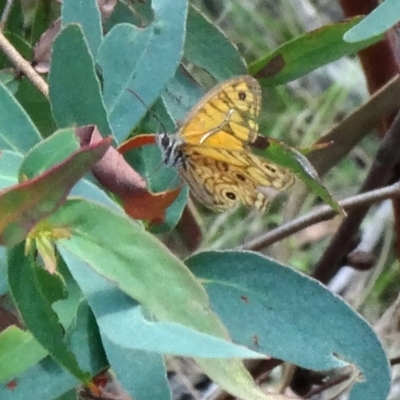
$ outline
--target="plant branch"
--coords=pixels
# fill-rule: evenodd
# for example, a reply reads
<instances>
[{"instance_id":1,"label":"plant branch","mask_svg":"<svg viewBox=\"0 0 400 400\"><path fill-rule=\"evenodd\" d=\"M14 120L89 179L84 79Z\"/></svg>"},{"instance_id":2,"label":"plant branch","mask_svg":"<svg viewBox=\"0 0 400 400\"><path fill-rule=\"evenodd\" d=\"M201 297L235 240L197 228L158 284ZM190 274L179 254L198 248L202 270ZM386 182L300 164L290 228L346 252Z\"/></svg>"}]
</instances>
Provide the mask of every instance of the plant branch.
<instances>
[{"instance_id":1,"label":"plant branch","mask_svg":"<svg viewBox=\"0 0 400 400\"><path fill-rule=\"evenodd\" d=\"M0 48L18 70L24 74L43 94L47 99L49 95L49 91L47 83L43 79L32 67L30 63L23 58L20 54L13 46L4 35L4 33L0 31Z\"/></svg>"},{"instance_id":2,"label":"plant branch","mask_svg":"<svg viewBox=\"0 0 400 400\"><path fill-rule=\"evenodd\" d=\"M354 236L369 209L369 204L365 204L354 209L349 212L347 219L344 220L319 261L316 266L313 276L322 283L326 283L333 277L340 267L340 261L349 251ZM398 112L392 124L381 141L372 166L360 190L361 193L369 191L386 185L393 174L393 168L400 158L400 112Z\"/></svg>"},{"instance_id":3,"label":"plant branch","mask_svg":"<svg viewBox=\"0 0 400 400\"><path fill-rule=\"evenodd\" d=\"M289 222L244 245L241 249L258 251L307 227L314 224L331 218L337 214L331 207L325 205L317 208L316 210L312 211L305 215ZM339 204L347 211L358 208L362 206L368 206L376 202L395 197L400 195L400 181L394 184L389 186L364 193L339 201Z\"/></svg>"}]
</instances>

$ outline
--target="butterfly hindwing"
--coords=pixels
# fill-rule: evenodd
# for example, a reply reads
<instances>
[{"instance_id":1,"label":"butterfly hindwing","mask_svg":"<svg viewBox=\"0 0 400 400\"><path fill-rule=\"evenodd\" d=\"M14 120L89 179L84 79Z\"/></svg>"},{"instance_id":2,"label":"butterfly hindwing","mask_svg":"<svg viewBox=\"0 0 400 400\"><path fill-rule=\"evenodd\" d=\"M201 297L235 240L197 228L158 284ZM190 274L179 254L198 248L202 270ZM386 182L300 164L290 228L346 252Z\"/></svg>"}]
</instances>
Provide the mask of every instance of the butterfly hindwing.
<instances>
[{"instance_id":1,"label":"butterfly hindwing","mask_svg":"<svg viewBox=\"0 0 400 400\"><path fill-rule=\"evenodd\" d=\"M199 146L191 146L185 149L188 155L186 164L178 169L181 175L191 188L194 195L204 204L213 209L221 211L232 207L238 201L248 208L254 206L261 211L265 211L268 205L268 198L289 187L294 182L294 175L286 169L247 152L241 152L222 149L209 149Z\"/></svg>"}]
</instances>

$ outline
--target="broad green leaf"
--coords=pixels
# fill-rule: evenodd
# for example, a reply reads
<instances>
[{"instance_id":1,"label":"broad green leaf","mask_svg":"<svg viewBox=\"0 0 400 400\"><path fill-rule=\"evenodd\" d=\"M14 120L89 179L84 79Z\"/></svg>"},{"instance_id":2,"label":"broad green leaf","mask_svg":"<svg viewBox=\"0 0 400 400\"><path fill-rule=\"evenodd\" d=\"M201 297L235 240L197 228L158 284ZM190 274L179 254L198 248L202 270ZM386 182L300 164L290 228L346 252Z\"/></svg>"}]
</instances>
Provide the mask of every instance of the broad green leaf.
<instances>
[{"instance_id":1,"label":"broad green leaf","mask_svg":"<svg viewBox=\"0 0 400 400\"><path fill-rule=\"evenodd\" d=\"M188 61L205 70L218 81L230 78L233 76L247 73L247 67L237 48L229 41L222 31L210 21L195 7L191 6L189 10L187 22L187 33L185 42L184 55Z\"/></svg>"},{"instance_id":2,"label":"broad green leaf","mask_svg":"<svg viewBox=\"0 0 400 400\"><path fill-rule=\"evenodd\" d=\"M325 370L342 366L346 363L351 363L357 366L362 372L364 379L356 384L352 390L350 400L373 399L386 400L390 385L390 372L387 358L380 342L372 329L365 320L348 306L344 301L327 290L318 282L256 253L248 252L204 252L185 260L191 269L204 284L210 297L212 306L227 326L235 341L259 350L279 359L285 360L308 369Z\"/></svg>"},{"instance_id":3,"label":"broad green leaf","mask_svg":"<svg viewBox=\"0 0 400 400\"><path fill-rule=\"evenodd\" d=\"M110 31L113 26L123 23L127 23L135 25L139 27L145 27L150 24L153 18L153 13L151 7L151 0L143 0L139 2L133 3L128 1L122 0L117 3L112 13L104 25L104 29L106 32Z\"/></svg>"},{"instance_id":4,"label":"broad green leaf","mask_svg":"<svg viewBox=\"0 0 400 400\"><path fill-rule=\"evenodd\" d=\"M103 41L97 56L97 62L100 68L103 78L104 98L111 126L117 142L120 143L136 125L159 96L169 79L173 77L181 60L185 31L188 0L155 0L151 3L154 10L154 19L150 25L143 29L130 24L120 24L112 28Z\"/></svg>"},{"instance_id":5,"label":"broad green leaf","mask_svg":"<svg viewBox=\"0 0 400 400\"><path fill-rule=\"evenodd\" d=\"M111 133L101 94L100 83L96 75L95 66L82 30L78 25L70 24L60 32L53 44L51 60L51 68L49 76L49 94L53 115L58 127L82 126L92 124L96 125L103 135Z\"/></svg>"},{"instance_id":6,"label":"broad green leaf","mask_svg":"<svg viewBox=\"0 0 400 400\"><path fill-rule=\"evenodd\" d=\"M40 134L26 112L6 88L3 84L0 83L0 102L1 106L0 113L0 149L7 149L24 154L41 139Z\"/></svg>"},{"instance_id":7,"label":"broad green leaf","mask_svg":"<svg viewBox=\"0 0 400 400\"><path fill-rule=\"evenodd\" d=\"M91 166L101 159L110 144L110 140L105 139L94 145L86 146L73 153L67 158L58 164L34 178L26 181L18 185L8 188L0 193L0 213L3 217L0 223L0 243L9 246L15 245L24 239L32 227L42 219L46 217L57 209L65 199L73 185L86 173ZM41 143L44 146L53 139L52 137ZM40 145L33 150L38 151Z\"/></svg>"},{"instance_id":8,"label":"broad green leaf","mask_svg":"<svg viewBox=\"0 0 400 400\"><path fill-rule=\"evenodd\" d=\"M54 400L80 400L77 396L77 392L75 388L65 393L56 399Z\"/></svg>"},{"instance_id":9,"label":"broad green leaf","mask_svg":"<svg viewBox=\"0 0 400 400\"><path fill-rule=\"evenodd\" d=\"M0 71L0 83L2 83L9 91L14 96L18 89L19 83L15 78L15 74L13 72L5 70L1 70L3 71Z\"/></svg>"},{"instance_id":10,"label":"broad green leaf","mask_svg":"<svg viewBox=\"0 0 400 400\"><path fill-rule=\"evenodd\" d=\"M151 326L151 320L145 319L140 310L140 306L112 284L103 278L83 262L64 249L60 247L61 253L89 303L97 321L105 350L112 369L125 390L136 399L145 399L170 398L170 391L162 355L155 352L157 345L162 345L165 341L164 347L170 344L170 348L158 349L166 352L174 352L173 342L184 340L182 344L186 342L183 335L174 337L167 336L158 325ZM153 351L147 351L139 350L147 348Z\"/></svg>"},{"instance_id":11,"label":"broad green leaf","mask_svg":"<svg viewBox=\"0 0 400 400\"><path fill-rule=\"evenodd\" d=\"M134 350L121 346L108 339L108 337L102 336L103 344L109 361L113 371L117 375L118 379L125 391L132 395L135 400L147 400L160 399L167 400L172 399L171 391L167 377L163 356L157 353Z\"/></svg>"},{"instance_id":12,"label":"broad green leaf","mask_svg":"<svg viewBox=\"0 0 400 400\"><path fill-rule=\"evenodd\" d=\"M0 382L10 381L18 375L44 358L48 353L37 341L30 332L24 331L15 326L10 326L0 333Z\"/></svg>"},{"instance_id":13,"label":"broad green leaf","mask_svg":"<svg viewBox=\"0 0 400 400\"><path fill-rule=\"evenodd\" d=\"M123 214L125 214L121 207L112 199L107 195L105 191L100 188L92 182L86 179L81 179L73 188L70 193L71 196L79 197L88 199L101 204L111 209L116 212Z\"/></svg>"},{"instance_id":14,"label":"broad green leaf","mask_svg":"<svg viewBox=\"0 0 400 400\"><path fill-rule=\"evenodd\" d=\"M176 121L182 121L191 109L204 94L204 90L191 78L187 74L182 68L178 68L174 77L170 79L162 95L162 98L166 106L168 111L174 119Z\"/></svg>"},{"instance_id":15,"label":"broad green leaf","mask_svg":"<svg viewBox=\"0 0 400 400\"><path fill-rule=\"evenodd\" d=\"M96 0L64 0L62 3L62 11L61 15L62 21L62 27L65 28L68 24L73 23L79 24L87 40L92 56L95 57L102 40L102 25L100 12Z\"/></svg>"},{"instance_id":16,"label":"broad green leaf","mask_svg":"<svg viewBox=\"0 0 400 400\"><path fill-rule=\"evenodd\" d=\"M360 21L360 17L356 17L347 21L326 25L316 30L309 32L283 44L271 53L252 63L249 67L250 74L260 78L263 85L268 86L273 86L285 83L300 77L311 71L346 55L355 53L373 44L382 39L382 37L377 37L354 44L347 43L343 40L343 36L346 31Z\"/></svg>"},{"instance_id":17,"label":"broad green leaf","mask_svg":"<svg viewBox=\"0 0 400 400\"><path fill-rule=\"evenodd\" d=\"M261 355L254 353L213 336L208 337L204 334L172 322L155 322L148 318L137 303L103 278L89 267L93 267L93 261L88 265L84 263L83 257L60 245L59 249L71 272L85 294L94 312L103 336L127 350L141 350L172 354L177 354L189 356L216 357L262 357ZM130 279L125 272L125 280ZM96 257L84 257L87 259ZM148 292L152 292L150 286ZM121 330L122 325L125 329ZM169 302L173 301L173 297Z\"/></svg>"},{"instance_id":18,"label":"broad green leaf","mask_svg":"<svg viewBox=\"0 0 400 400\"><path fill-rule=\"evenodd\" d=\"M79 287L73 278L63 260L59 258L57 267L57 271L61 274L64 281L67 289L68 294L67 298L56 301L52 304L52 308L56 313L60 322L66 331L72 328L70 327L75 325L75 321L79 306L81 302L82 294Z\"/></svg>"},{"instance_id":19,"label":"broad green leaf","mask_svg":"<svg viewBox=\"0 0 400 400\"><path fill-rule=\"evenodd\" d=\"M19 153L7 150L3 150L0 154L0 190L2 190L18 183L18 171L23 160L23 156Z\"/></svg>"},{"instance_id":20,"label":"broad green leaf","mask_svg":"<svg viewBox=\"0 0 400 400\"><path fill-rule=\"evenodd\" d=\"M0 398L3 400L25 400L30 399L53 400L79 384L78 380L49 357L46 358L16 378L16 384L14 390L9 390L6 386L0 385ZM104 355L94 319L86 303L82 303L78 311L75 324L67 334L67 340L66 342L77 356L79 364L86 370L90 371L92 375L96 374L108 365Z\"/></svg>"},{"instance_id":21,"label":"broad green leaf","mask_svg":"<svg viewBox=\"0 0 400 400\"><path fill-rule=\"evenodd\" d=\"M103 276L116 283L121 290L137 300L154 314L159 322L170 329L178 329L181 333L192 328L204 334L203 340L220 340L220 345L224 343L222 339L229 340L229 336L215 314L211 310L203 289L179 260L175 259L155 238L131 222L99 206L78 200L70 201L47 221L50 225L69 227L72 237L68 240L61 239L57 243L60 249L66 249L76 257L85 262ZM242 363L237 359L197 358L198 362L209 376L233 394L245 399L266 398L255 385ZM231 347L232 351L247 352L249 358L253 356L246 348ZM196 350L206 352L207 346ZM171 342L170 346L179 344ZM107 237L102 233L107 232ZM207 334L215 336L211 338ZM214 353L209 355L216 357Z\"/></svg>"},{"instance_id":22,"label":"broad green leaf","mask_svg":"<svg viewBox=\"0 0 400 400\"><path fill-rule=\"evenodd\" d=\"M369 15L364 18L356 25L350 29L344 34L343 38L346 42L353 43L368 40L382 34L399 22L400 18L400 4L398 0L385 0L378 5Z\"/></svg>"},{"instance_id":23,"label":"broad green leaf","mask_svg":"<svg viewBox=\"0 0 400 400\"><path fill-rule=\"evenodd\" d=\"M19 34L22 38L24 31L24 26L23 15L21 6L21 2L16 2L12 4L9 16L8 15L7 21L6 28L8 32L12 32L14 34ZM0 0L0 10L4 10L5 7L8 0Z\"/></svg>"},{"instance_id":24,"label":"broad green leaf","mask_svg":"<svg viewBox=\"0 0 400 400\"><path fill-rule=\"evenodd\" d=\"M42 273L40 267L36 265L29 258L24 255L24 247L22 244L15 247L9 251L9 264L8 273L10 290L15 303L26 326L32 333L37 340L50 354L53 358L77 378L83 382L88 382L90 379L90 375L79 367L78 363L74 355L65 344L63 330L51 305L55 301L65 297L66 293L62 289L64 287L59 285L61 278L57 275L52 275L46 272ZM49 299L49 288L53 288L51 294ZM58 286L57 293L53 290Z\"/></svg>"},{"instance_id":25,"label":"broad green leaf","mask_svg":"<svg viewBox=\"0 0 400 400\"><path fill-rule=\"evenodd\" d=\"M19 79L18 89L15 94L15 97L29 115L35 125L44 137L49 136L56 128L50 108L49 100L25 77Z\"/></svg>"},{"instance_id":26,"label":"broad green leaf","mask_svg":"<svg viewBox=\"0 0 400 400\"><path fill-rule=\"evenodd\" d=\"M36 0L36 2L30 11L32 12L32 25L30 31L30 43L35 45L42 35L59 15L59 4L55 3L48 3L47 0Z\"/></svg>"}]
</instances>

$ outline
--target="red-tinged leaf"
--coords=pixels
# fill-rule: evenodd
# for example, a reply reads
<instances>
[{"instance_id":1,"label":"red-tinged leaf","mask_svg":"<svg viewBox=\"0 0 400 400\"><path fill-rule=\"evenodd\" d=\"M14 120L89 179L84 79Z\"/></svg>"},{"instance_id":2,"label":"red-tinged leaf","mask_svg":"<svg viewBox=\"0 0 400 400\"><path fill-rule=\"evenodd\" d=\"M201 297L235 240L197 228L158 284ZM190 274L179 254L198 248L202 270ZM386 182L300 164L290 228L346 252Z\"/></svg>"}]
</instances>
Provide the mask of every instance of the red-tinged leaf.
<instances>
[{"instance_id":1,"label":"red-tinged leaf","mask_svg":"<svg viewBox=\"0 0 400 400\"><path fill-rule=\"evenodd\" d=\"M118 147L118 151L122 154L128 151L133 149L138 148L144 145L151 145L156 144L155 138L155 134L141 134L143 135L138 135L128 140L123 143Z\"/></svg>"},{"instance_id":2,"label":"red-tinged leaf","mask_svg":"<svg viewBox=\"0 0 400 400\"><path fill-rule=\"evenodd\" d=\"M70 156L39 175L31 179L0 192L0 213L2 217L0 223L0 244L11 247L23 240L31 229L41 220L47 217L63 204L71 188L97 161L101 159L111 144L112 138L107 138L96 144L82 145L80 149L74 152ZM92 127L77 128L76 133L96 130Z\"/></svg>"},{"instance_id":3,"label":"red-tinged leaf","mask_svg":"<svg viewBox=\"0 0 400 400\"><path fill-rule=\"evenodd\" d=\"M160 224L164 222L166 209L176 200L181 190L181 186L171 190L158 193L143 192L143 193L130 196L128 194L120 195L124 208L128 215L133 218L147 220L153 224Z\"/></svg>"},{"instance_id":4,"label":"red-tinged leaf","mask_svg":"<svg viewBox=\"0 0 400 400\"><path fill-rule=\"evenodd\" d=\"M318 174L313 166L303 153L307 154L309 151L314 149L313 147L305 149L296 149L278 140L259 135L253 146L259 154L277 164L288 168L296 174L312 191L315 194L335 210L343 215L346 215L345 211L333 197L320 180ZM330 145L324 143L323 146Z\"/></svg>"},{"instance_id":5,"label":"red-tinged leaf","mask_svg":"<svg viewBox=\"0 0 400 400\"><path fill-rule=\"evenodd\" d=\"M100 162L99 162L92 168L92 172L101 184L119 197L126 212L130 216L135 219L145 220L157 224L164 222L166 209L175 201L182 187L178 187L172 190L155 193L149 191L145 180L126 162L121 153L149 144L155 144L155 135L139 135L122 144L118 149L110 148ZM100 138L92 137L91 140L94 142Z\"/></svg>"},{"instance_id":6,"label":"red-tinged leaf","mask_svg":"<svg viewBox=\"0 0 400 400\"><path fill-rule=\"evenodd\" d=\"M52 45L55 39L59 33L61 28L61 19L57 18L53 23L42 35L39 40L34 47L33 66L38 73L48 73L50 66L50 58Z\"/></svg>"}]
</instances>

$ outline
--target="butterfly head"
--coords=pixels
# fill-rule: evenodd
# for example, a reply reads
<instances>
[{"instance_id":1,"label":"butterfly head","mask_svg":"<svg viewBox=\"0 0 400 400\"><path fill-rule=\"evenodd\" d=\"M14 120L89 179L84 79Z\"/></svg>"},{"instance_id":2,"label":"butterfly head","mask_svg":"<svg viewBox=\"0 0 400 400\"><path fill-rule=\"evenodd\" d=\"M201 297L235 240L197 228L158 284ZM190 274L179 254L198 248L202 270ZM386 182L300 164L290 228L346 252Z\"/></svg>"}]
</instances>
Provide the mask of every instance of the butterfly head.
<instances>
[{"instance_id":1,"label":"butterfly head","mask_svg":"<svg viewBox=\"0 0 400 400\"><path fill-rule=\"evenodd\" d=\"M162 153L163 158L163 162L168 166L181 166L185 167L185 156L182 150L183 140L175 136L170 135L166 133L161 133L156 136L156 141Z\"/></svg>"}]
</instances>

